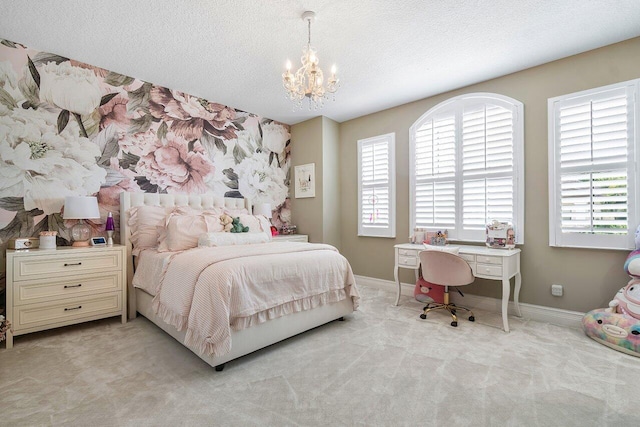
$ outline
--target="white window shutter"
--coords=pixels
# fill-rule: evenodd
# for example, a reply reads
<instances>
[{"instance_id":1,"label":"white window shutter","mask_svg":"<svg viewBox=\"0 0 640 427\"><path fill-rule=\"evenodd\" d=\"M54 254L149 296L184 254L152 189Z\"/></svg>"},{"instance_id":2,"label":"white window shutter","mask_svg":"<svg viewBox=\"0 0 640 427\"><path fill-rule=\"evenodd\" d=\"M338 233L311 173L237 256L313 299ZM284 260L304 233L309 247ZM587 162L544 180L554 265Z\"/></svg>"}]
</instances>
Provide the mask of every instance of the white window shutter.
<instances>
[{"instance_id":1,"label":"white window shutter","mask_svg":"<svg viewBox=\"0 0 640 427\"><path fill-rule=\"evenodd\" d=\"M358 183L359 205L358 236L395 237L395 134L387 134L358 141Z\"/></svg>"},{"instance_id":2,"label":"white window shutter","mask_svg":"<svg viewBox=\"0 0 640 427\"><path fill-rule=\"evenodd\" d=\"M629 249L633 248L633 240L636 224L635 158L638 141L637 131L634 127L639 80L549 99L550 137L549 145L550 230L550 246L560 246Z\"/></svg>"}]
</instances>

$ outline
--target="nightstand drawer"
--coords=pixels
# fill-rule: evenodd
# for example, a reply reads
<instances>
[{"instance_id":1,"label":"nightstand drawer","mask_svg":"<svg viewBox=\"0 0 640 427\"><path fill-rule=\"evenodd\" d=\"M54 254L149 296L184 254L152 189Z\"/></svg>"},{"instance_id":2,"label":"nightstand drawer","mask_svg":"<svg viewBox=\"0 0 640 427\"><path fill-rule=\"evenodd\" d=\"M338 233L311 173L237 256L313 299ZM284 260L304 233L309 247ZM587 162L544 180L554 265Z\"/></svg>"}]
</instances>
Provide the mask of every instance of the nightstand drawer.
<instances>
[{"instance_id":1,"label":"nightstand drawer","mask_svg":"<svg viewBox=\"0 0 640 427\"><path fill-rule=\"evenodd\" d=\"M84 253L80 256L72 254L68 254L52 256L46 256L18 257L14 258L13 273L13 281L57 277L64 277L73 274L110 270L122 270L122 254L118 251L110 251L108 252Z\"/></svg>"},{"instance_id":2,"label":"nightstand drawer","mask_svg":"<svg viewBox=\"0 0 640 427\"><path fill-rule=\"evenodd\" d=\"M36 329L44 327L48 328L70 324L78 322L94 316L101 317L110 313L117 315L122 311L122 296L120 291L115 293L103 294L95 296L87 296L71 298L64 300L52 302L32 304L14 307L14 328L17 333L24 329Z\"/></svg>"},{"instance_id":3,"label":"nightstand drawer","mask_svg":"<svg viewBox=\"0 0 640 427\"><path fill-rule=\"evenodd\" d=\"M14 305L18 306L28 303L45 302L84 295L118 291L122 289L122 277L121 273L116 271L101 274L74 276L60 278L55 280L43 279L14 284Z\"/></svg>"},{"instance_id":4,"label":"nightstand drawer","mask_svg":"<svg viewBox=\"0 0 640 427\"><path fill-rule=\"evenodd\" d=\"M413 257L399 256L398 261L399 265L404 266L409 266L414 267L418 265L418 261L416 257L415 256Z\"/></svg>"},{"instance_id":5,"label":"nightstand drawer","mask_svg":"<svg viewBox=\"0 0 640 427\"><path fill-rule=\"evenodd\" d=\"M479 276L485 276L502 277L502 266L496 265L483 264L477 263L475 274Z\"/></svg>"}]
</instances>

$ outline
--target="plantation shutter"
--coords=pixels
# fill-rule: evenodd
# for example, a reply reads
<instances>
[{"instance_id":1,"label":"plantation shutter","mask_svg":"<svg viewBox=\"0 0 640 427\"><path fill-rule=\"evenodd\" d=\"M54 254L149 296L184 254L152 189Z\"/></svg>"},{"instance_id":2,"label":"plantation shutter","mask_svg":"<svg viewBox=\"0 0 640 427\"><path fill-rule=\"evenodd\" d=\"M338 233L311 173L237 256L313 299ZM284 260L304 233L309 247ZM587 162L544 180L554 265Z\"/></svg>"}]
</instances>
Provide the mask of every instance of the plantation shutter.
<instances>
[{"instance_id":1,"label":"plantation shutter","mask_svg":"<svg viewBox=\"0 0 640 427\"><path fill-rule=\"evenodd\" d=\"M465 108L462 115L462 226L463 230L484 230L488 221L497 220L514 224L514 114L512 110L501 106L484 103Z\"/></svg>"},{"instance_id":2,"label":"plantation shutter","mask_svg":"<svg viewBox=\"0 0 640 427\"><path fill-rule=\"evenodd\" d=\"M455 181L456 163L456 122L453 114L428 120L415 132L415 154L414 158L415 182L415 228L433 227L450 228L455 226L456 216L456 185Z\"/></svg>"},{"instance_id":3,"label":"plantation shutter","mask_svg":"<svg viewBox=\"0 0 640 427\"><path fill-rule=\"evenodd\" d=\"M395 237L395 175L394 164L395 138L394 134L389 134L358 141L359 199L359 236Z\"/></svg>"},{"instance_id":4,"label":"plantation shutter","mask_svg":"<svg viewBox=\"0 0 640 427\"><path fill-rule=\"evenodd\" d=\"M616 85L603 90L590 91L585 95L550 101L550 112L553 116L554 148L555 161L553 165L553 191L551 195L555 197L551 204L554 208L552 220L555 226L550 233L551 245L566 246L616 248L625 249L630 247L630 238L636 226L630 222L635 210L629 208L635 204L634 187L634 166L633 157L635 142L633 125L635 93L634 86Z\"/></svg>"}]
</instances>

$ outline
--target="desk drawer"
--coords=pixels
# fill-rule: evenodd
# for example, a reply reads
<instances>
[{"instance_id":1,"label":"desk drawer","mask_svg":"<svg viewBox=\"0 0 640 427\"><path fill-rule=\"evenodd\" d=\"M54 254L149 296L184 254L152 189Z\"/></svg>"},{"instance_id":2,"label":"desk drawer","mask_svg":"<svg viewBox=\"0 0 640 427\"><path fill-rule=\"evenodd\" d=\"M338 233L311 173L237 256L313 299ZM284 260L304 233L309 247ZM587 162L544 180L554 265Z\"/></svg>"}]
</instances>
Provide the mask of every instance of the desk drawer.
<instances>
[{"instance_id":1,"label":"desk drawer","mask_svg":"<svg viewBox=\"0 0 640 427\"><path fill-rule=\"evenodd\" d=\"M475 260L479 263L490 264L502 265L502 257L497 256L493 256L477 255Z\"/></svg>"},{"instance_id":2,"label":"desk drawer","mask_svg":"<svg viewBox=\"0 0 640 427\"><path fill-rule=\"evenodd\" d=\"M49 328L54 327L58 324L70 324L78 322L87 317L107 315L111 314L118 315L122 313L122 295L121 292L102 294L95 296L86 296L51 302L32 304L14 307L15 311L14 316L14 326L16 333L24 329L39 328Z\"/></svg>"},{"instance_id":3,"label":"desk drawer","mask_svg":"<svg viewBox=\"0 0 640 427\"><path fill-rule=\"evenodd\" d=\"M469 263L475 262L476 260L476 256L473 254L471 254L459 253L459 256L464 259Z\"/></svg>"},{"instance_id":4,"label":"desk drawer","mask_svg":"<svg viewBox=\"0 0 640 427\"><path fill-rule=\"evenodd\" d=\"M122 259L120 251L110 251L108 252L84 253L77 256L71 253L63 255L22 257L14 258L13 273L13 282L31 279L44 279L54 277L65 277L69 275L108 270L122 270Z\"/></svg>"},{"instance_id":5,"label":"desk drawer","mask_svg":"<svg viewBox=\"0 0 640 427\"><path fill-rule=\"evenodd\" d=\"M502 266L498 265L482 264L478 263L476 267L476 273L477 275L497 277L500 278L502 277Z\"/></svg>"},{"instance_id":6,"label":"desk drawer","mask_svg":"<svg viewBox=\"0 0 640 427\"><path fill-rule=\"evenodd\" d=\"M415 257L417 257L418 251L414 250L403 249L399 249L398 252L400 256Z\"/></svg>"},{"instance_id":7,"label":"desk drawer","mask_svg":"<svg viewBox=\"0 0 640 427\"><path fill-rule=\"evenodd\" d=\"M398 261L399 265L402 266L407 266L414 267L418 265L418 261L416 257L415 256L411 257L403 256L399 256Z\"/></svg>"}]
</instances>

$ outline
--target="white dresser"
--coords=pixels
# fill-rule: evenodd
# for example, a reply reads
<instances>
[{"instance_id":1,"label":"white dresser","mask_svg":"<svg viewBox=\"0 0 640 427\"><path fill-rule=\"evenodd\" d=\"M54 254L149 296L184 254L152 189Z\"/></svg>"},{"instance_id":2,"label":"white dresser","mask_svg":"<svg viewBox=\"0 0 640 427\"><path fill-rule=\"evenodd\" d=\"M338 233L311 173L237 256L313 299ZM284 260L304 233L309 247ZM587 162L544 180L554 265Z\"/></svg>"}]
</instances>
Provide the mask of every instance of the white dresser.
<instances>
[{"instance_id":1,"label":"white dresser","mask_svg":"<svg viewBox=\"0 0 640 427\"><path fill-rule=\"evenodd\" d=\"M7 319L12 323L13 333L7 333L6 347L10 349L13 345L13 336L114 316L121 316L122 323L126 323L126 247L118 245L112 246L78 248L60 247L53 249L7 250L6 282L6 297Z\"/></svg>"},{"instance_id":2,"label":"white dresser","mask_svg":"<svg viewBox=\"0 0 640 427\"><path fill-rule=\"evenodd\" d=\"M308 242L308 236L299 234L284 235L280 234L282 235L273 236L272 238L272 242L280 242L284 241L293 242Z\"/></svg>"},{"instance_id":3,"label":"white dresser","mask_svg":"<svg viewBox=\"0 0 640 427\"><path fill-rule=\"evenodd\" d=\"M500 281L502 285L502 309L503 328L507 333L509 329L507 314L510 291L510 279L515 276L515 283L513 300L516 315L521 316L519 304L519 294L521 286L520 259L521 249L493 249L482 246L460 245L450 245L459 248L459 255L469 263L476 277L486 279ZM399 269L402 268L415 270L416 279L418 278L420 263L419 254L425 247L420 244L409 244L395 244L395 261L394 276L397 286L397 297L395 305L399 304L401 293L401 285L399 279Z\"/></svg>"}]
</instances>

